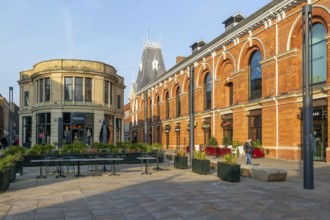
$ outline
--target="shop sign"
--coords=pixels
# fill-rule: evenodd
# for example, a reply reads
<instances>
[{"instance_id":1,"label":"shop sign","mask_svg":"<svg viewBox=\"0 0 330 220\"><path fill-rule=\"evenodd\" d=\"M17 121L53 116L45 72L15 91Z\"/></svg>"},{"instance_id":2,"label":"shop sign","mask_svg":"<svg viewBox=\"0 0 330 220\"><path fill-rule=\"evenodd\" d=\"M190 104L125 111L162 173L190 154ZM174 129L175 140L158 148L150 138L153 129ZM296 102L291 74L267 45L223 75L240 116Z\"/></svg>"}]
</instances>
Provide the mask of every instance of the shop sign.
<instances>
[{"instance_id":1,"label":"shop sign","mask_svg":"<svg viewBox=\"0 0 330 220\"><path fill-rule=\"evenodd\" d=\"M85 113L72 113L72 124L85 124Z\"/></svg>"}]
</instances>

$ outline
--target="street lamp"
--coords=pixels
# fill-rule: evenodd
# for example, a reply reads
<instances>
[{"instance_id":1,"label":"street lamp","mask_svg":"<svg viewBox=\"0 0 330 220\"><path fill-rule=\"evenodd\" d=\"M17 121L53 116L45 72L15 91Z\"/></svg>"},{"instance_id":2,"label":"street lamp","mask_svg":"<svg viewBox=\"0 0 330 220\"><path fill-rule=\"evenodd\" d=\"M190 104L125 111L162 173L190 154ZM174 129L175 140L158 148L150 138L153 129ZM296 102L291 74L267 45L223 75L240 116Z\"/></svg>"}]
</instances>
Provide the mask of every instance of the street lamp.
<instances>
[{"instance_id":1,"label":"street lamp","mask_svg":"<svg viewBox=\"0 0 330 220\"><path fill-rule=\"evenodd\" d=\"M311 43L312 35L311 31L312 27L312 6L309 1L302 9L302 32L303 30L302 39L302 44L303 52L302 57L303 79L303 143L303 149L304 153L303 156L304 162L303 166L304 182L304 189L313 189L314 187L313 159L313 150L312 148L315 144L315 139L313 135L313 112L312 81L311 83L312 75L312 54Z\"/></svg>"},{"instance_id":2,"label":"street lamp","mask_svg":"<svg viewBox=\"0 0 330 220\"><path fill-rule=\"evenodd\" d=\"M9 127L8 125L9 131L9 135L8 142L9 142L8 146L11 146L12 144L13 128L13 109L14 111L13 104L13 87L9 87Z\"/></svg>"}]
</instances>

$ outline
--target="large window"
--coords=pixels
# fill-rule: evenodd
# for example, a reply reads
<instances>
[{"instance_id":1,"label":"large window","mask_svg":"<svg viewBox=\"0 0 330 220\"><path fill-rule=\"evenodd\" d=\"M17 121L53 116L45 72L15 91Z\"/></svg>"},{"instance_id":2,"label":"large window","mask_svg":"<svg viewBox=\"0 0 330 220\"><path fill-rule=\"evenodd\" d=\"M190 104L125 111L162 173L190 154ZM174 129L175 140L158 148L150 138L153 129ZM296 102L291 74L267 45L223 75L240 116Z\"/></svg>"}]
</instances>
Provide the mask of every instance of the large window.
<instances>
[{"instance_id":1,"label":"large window","mask_svg":"<svg viewBox=\"0 0 330 220\"><path fill-rule=\"evenodd\" d=\"M22 129L23 127L22 136L22 142L23 146L30 147L31 145L31 139L32 129L31 131L32 125L32 118L30 115L29 117L25 117L21 118L23 119L23 125Z\"/></svg>"},{"instance_id":2,"label":"large window","mask_svg":"<svg viewBox=\"0 0 330 220\"><path fill-rule=\"evenodd\" d=\"M88 102L92 101L92 79L90 78L85 78L85 101L90 101Z\"/></svg>"},{"instance_id":3,"label":"large window","mask_svg":"<svg viewBox=\"0 0 330 220\"><path fill-rule=\"evenodd\" d=\"M25 107L29 106L29 91L25 91L24 94L24 105Z\"/></svg>"},{"instance_id":4,"label":"large window","mask_svg":"<svg viewBox=\"0 0 330 220\"><path fill-rule=\"evenodd\" d=\"M249 138L250 138L255 141L255 140L259 140L262 141L262 119L261 110L254 110L256 111L251 111L249 117L249 122L248 120L249 126Z\"/></svg>"},{"instance_id":5,"label":"large window","mask_svg":"<svg viewBox=\"0 0 330 220\"><path fill-rule=\"evenodd\" d=\"M325 82L327 77L327 50L326 39L325 39L327 32L326 34L326 29L323 24L319 23L317 23L313 25L312 30L312 73L313 74L312 81L314 84Z\"/></svg>"},{"instance_id":6,"label":"large window","mask_svg":"<svg viewBox=\"0 0 330 220\"><path fill-rule=\"evenodd\" d=\"M166 119L168 119L170 114L169 101L169 94L167 91L166 96Z\"/></svg>"},{"instance_id":7,"label":"large window","mask_svg":"<svg viewBox=\"0 0 330 220\"><path fill-rule=\"evenodd\" d=\"M73 78L71 77L65 77L65 92L64 90L65 101L72 101L73 97Z\"/></svg>"},{"instance_id":8,"label":"large window","mask_svg":"<svg viewBox=\"0 0 330 220\"><path fill-rule=\"evenodd\" d=\"M149 103L148 111L149 115L149 121L152 122L152 101L150 98Z\"/></svg>"},{"instance_id":9,"label":"large window","mask_svg":"<svg viewBox=\"0 0 330 220\"><path fill-rule=\"evenodd\" d=\"M113 102L112 98L113 100L113 83L110 83L110 104L111 106Z\"/></svg>"},{"instance_id":10,"label":"large window","mask_svg":"<svg viewBox=\"0 0 330 220\"><path fill-rule=\"evenodd\" d=\"M180 87L177 87L176 94L176 115L177 117L181 115L181 107L180 92Z\"/></svg>"},{"instance_id":11,"label":"large window","mask_svg":"<svg viewBox=\"0 0 330 220\"><path fill-rule=\"evenodd\" d=\"M106 81L104 83L104 103L108 104L109 102L109 83L110 82Z\"/></svg>"},{"instance_id":12,"label":"large window","mask_svg":"<svg viewBox=\"0 0 330 220\"><path fill-rule=\"evenodd\" d=\"M82 90L83 92L82 88L83 84L83 78L79 77L76 77L75 80L75 89L74 87L75 93L75 101L82 101L83 99Z\"/></svg>"},{"instance_id":13,"label":"large window","mask_svg":"<svg viewBox=\"0 0 330 220\"><path fill-rule=\"evenodd\" d=\"M157 113L157 121L161 120L160 119L160 99L158 95L157 100L157 105L156 103L157 107L156 106L157 110L156 108Z\"/></svg>"},{"instance_id":14,"label":"large window","mask_svg":"<svg viewBox=\"0 0 330 220\"><path fill-rule=\"evenodd\" d=\"M254 52L253 53L250 59L249 66L249 78L250 82L249 87L249 98L252 99L261 98L262 86L262 71L260 62L261 60L261 54L258 50Z\"/></svg>"},{"instance_id":15,"label":"large window","mask_svg":"<svg viewBox=\"0 0 330 220\"><path fill-rule=\"evenodd\" d=\"M51 114L49 113L39 113L41 114L37 114L37 133L36 131L37 137L37 144L50 144L51 124Z\"/></svg>"},{"instance_id":16,"label":"large window","mask_svg":"<svg viewBox=\"0 0 330 220\"><path fill-rule=\"evenodd\" d=\"M121 95L117 95L117 109L121 109Z\"/></svg>"},{"instance_id":17,"label":"large window","mask_svg":"<svg viewBox=\"0 0 330 220\"><path fill-rule=\"evenodd\" d=\"M44 88L44 83L43 79L39 79L41 80L38 80L38 82L39 86L38 84L39 90L38 89L39 97L39 102L43 102L44 101L43 96L44 92L43 94L44 90L43 92Z\"/></svg>"},{"instance_id":18,"label":"large window","mask_svg":"<svg viewBox=\"0 0 330 220\"><path fill-rule=\"evenodd\" d=\"M204 102L205 110L210 110L211 108L211 80L210 73L207 73L205 77L204 84Z\"/></svg>"},{"instance_id":19,"label":"large window","mask_svg":"<svg viewBox=\"0 0 330 220\"><path fill-rule=\"evenodd\" d=\"M50 86L51 88L50 82L50 78L45 78L45 102L50 101L51 91Z\"/></svg>"}]
</instances>

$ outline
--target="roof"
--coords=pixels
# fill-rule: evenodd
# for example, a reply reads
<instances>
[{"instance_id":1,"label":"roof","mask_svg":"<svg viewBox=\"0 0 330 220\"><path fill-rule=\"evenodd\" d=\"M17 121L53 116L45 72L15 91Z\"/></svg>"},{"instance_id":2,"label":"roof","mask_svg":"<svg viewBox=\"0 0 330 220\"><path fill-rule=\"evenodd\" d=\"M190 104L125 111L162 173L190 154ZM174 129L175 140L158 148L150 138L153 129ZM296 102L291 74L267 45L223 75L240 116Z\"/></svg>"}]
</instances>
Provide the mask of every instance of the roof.
<instances>
[{"instance_id":1,"label":"roof","mask_svg":"<svg viewBox=\"0 0 330 220\"><path fill-rule=\"evenodd\" d=\"M139 67L138 76L136 82L137 84L136 91L138 91L143 88L143 87L156 79L165 73L166 71L162 55L161 48L159 44L160 43L155 43L147 42L144 47L144 48L140 64L139 63Z\"/></svg>"}]
</instances>

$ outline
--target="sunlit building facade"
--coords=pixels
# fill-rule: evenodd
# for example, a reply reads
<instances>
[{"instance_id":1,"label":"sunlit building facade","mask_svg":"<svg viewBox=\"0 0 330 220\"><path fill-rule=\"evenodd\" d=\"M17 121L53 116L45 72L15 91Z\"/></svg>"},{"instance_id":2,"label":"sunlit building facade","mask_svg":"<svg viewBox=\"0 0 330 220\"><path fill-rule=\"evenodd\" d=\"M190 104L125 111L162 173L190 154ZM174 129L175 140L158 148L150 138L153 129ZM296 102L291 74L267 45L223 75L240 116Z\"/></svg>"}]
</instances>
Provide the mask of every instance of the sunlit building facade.
<instances>
[{"instance_id":1,"label":"sunlit building facade","mask_svg":"<svg viewBox=\"0 0 330 220\"><path fill-rule=\"evenodd\" d=\"M63 59L43 61L34 65L32 69L20 72L20 80L18 81L20 88L20 139L23 146L30 146L36 144L51 144L58 143L60 139L65 143L71 143L76 140L89 144L94 141L99 142L101 134L100 133L103 121L107 118L109 133L107 142L112 144L123 140L123 125L124 111L123 107L124 87L124 78L118 75L116 70L113 66L100 62L95 61Z\"/></svg>"},{"instance_id":2,"label":"sunlit building facade","mask_svg":"<svg viewBox=\"0 0 330 220\"><path fill-rule=\"evenodd\" d=\"M274 0L247 18L238 13L224 21L225 32L208 43L201 41L192 44L192 54L187 57L178 57L176 65L159 76L147 82L140 88L136 85L132 85L130 96L131 124L131 139L136 141L153 142L161 142L165 148L176 149L189 145L189 94L194 93L194 134L195 144L206 144L211 136L216 137L220 145L230 145L235 140L243 142L248 138L261 141L267 157L288 160L300 160L302 156L302 26L302 7L308 2L301 0ZM328 140L329 133L328 100L328 95L330 91L330 63L329 59L330 45L330 2L326 0L312 1L313 10L312 17L312 33L313 99L313 121L316 144L314 151L314 159L318 161L325 161L330 162L330 150ZM192 75L194 79L194 85L193 92L189 90Z\"/></svg>"}]
</instances>

